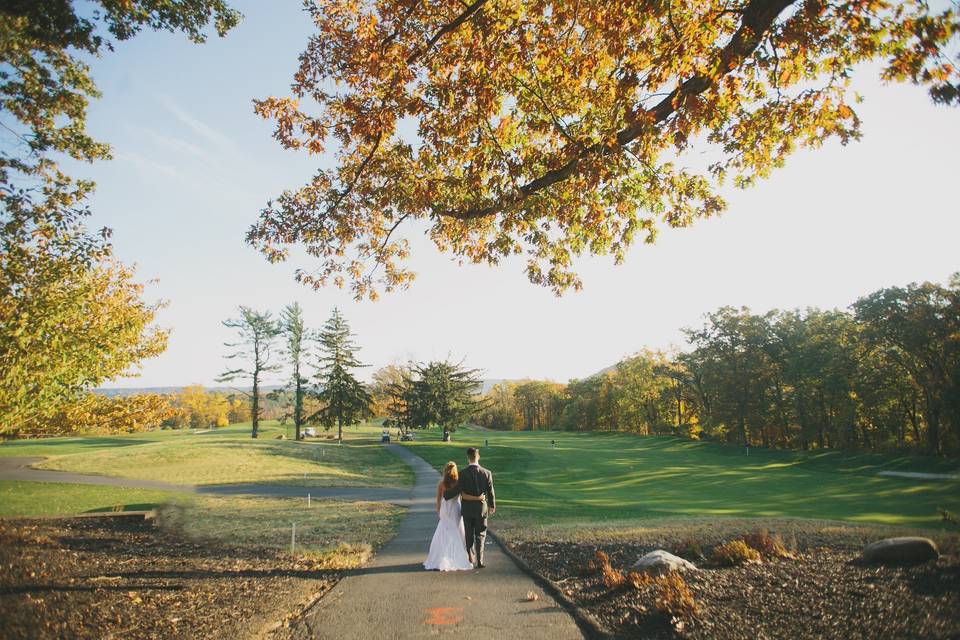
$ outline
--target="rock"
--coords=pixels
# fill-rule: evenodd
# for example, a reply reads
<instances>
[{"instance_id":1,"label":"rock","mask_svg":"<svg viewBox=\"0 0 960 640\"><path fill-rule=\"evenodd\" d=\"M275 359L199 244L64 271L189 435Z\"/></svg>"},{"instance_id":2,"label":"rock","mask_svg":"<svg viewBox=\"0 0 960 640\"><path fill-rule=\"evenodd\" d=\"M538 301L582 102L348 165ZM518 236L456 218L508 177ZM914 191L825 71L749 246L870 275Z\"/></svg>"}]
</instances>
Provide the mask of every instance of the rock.
<instances>
[{"instance_id":1,"label":"rock","mask_svg":"<svg viewBox=\"0 0 960 640\"><path fill-rule=\"evenodd\" d=\"M696 566L688 561L664 550L655 550L639 558L632 568L639 572L654 575L662 575L671 572L683 572L689 570L697 570Z\"/></svg>"},{"instance_id":2,"label":"rock","mask_svg":"<svg viewBox=\"0 0 960 640\"><path fill-rule=\"evenodd\" d=\"M898 537L881 540L867 545L862 552L862 559L866 562L891 563L917 563L935 560L940 556L937 546L932 540L922 537Z\"/></svg>"}]
</instances>

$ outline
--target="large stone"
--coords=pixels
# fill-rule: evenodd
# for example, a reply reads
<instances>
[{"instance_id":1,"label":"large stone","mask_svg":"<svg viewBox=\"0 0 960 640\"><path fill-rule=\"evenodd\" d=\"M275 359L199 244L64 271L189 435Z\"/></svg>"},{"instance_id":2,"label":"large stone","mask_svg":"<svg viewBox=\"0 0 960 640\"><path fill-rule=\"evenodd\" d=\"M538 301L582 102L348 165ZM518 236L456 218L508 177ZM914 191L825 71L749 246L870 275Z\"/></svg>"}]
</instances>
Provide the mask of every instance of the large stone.
<instances>
[{"instance_id":1,"label":"large stone","mask_svg":"<svg viewBox=\"0 0 960 640\"><path fill-rule=\"evenodd\" d=\"M875 563L919 563L937 559L939 555L938 548L932 540L922 537L899 537L881 540L867 545L862 552L862 559L866 562Z\"/></svg>"},{"instance_id":2,"label":"large stone","mask_svg":"<svg viewBox=\"0 0 960 640\"><path fill-rule=\"evenodd\" d=\"M672 572L681 572L697 569L695 565L688 561L664 550L655 550L639 558L632 568L639 572L654 575L661 575Z\"/></svg>"}]
</instances>

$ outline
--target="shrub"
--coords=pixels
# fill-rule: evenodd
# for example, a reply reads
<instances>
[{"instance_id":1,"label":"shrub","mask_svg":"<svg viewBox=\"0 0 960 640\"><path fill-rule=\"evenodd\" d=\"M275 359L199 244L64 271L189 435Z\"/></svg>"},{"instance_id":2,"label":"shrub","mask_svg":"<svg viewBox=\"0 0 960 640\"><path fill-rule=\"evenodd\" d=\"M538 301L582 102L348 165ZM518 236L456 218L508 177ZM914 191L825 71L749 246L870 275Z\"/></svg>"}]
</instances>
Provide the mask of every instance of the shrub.
<instances>
[{"instance_id":1,"label":"shrub","mask_svg":"<svg viewBox=\"0 0 960 640\"><path fill-rule=\"evenodd\" d=\"M583 570L584 575L602 574L603 566L610 566L609 558L607 554L598 548L595 552L594 557L588 562Z\"/></svg>"},{"instance_id":2,"label":"shrub","mask_svg":"<svg viewBox=\"0 0 960 640\"><path fill-rule=\"evenodd\" d=\"M609 589L615 589L624 585L625 581L624 575L620 572L612 568L612 567L609 563L603 566L602 570L603 584Z\"/></svg>"},{"instance_id":3,"label":"shrub","mask_svg":"<svg viewBox=\"0 0 960 640\"><path fill-rule=\"evenodd\" d=\"M659 612L674 617L691 616L697 613L698 608L689 588L681 576L675 573L669 573L654 580L656 587L656 593L654 603Z\"/></svg>"},{"instance_id":4,"label":"shrub","mask_svg":"<svg viewBox=\"0 0 960 640\"><path fill-rule=\"evenodd\" d=\"M629 571L625 577L626 583L635 589L639 589L647 585L653 584L655 581L649 574L633 571Z\"/></svg>"},{"instance_id":5,"label":"shrub","mask_svg":"<svg viewBox=\"0 0 960 640\"><path fill-rule=\"evenodd\" d=\"M700 542L692 539L685 539L674 547L673 551L675 555L682 557L689 560L697 560L705 558Z\"/></svg>"},{"instance_id":6,"label":"shrub","mask_svg":"<svg viewBox=\"0 0 960 640\"><path fill-rule=\"evenodd\" d=\"M715 563L728 566L735 566L743 564L747 562L759 562L761 559L760 554L754 549L749 546L742 540L733 540L718 546L712 552L711 558Z\"/></svg>"},{"instance_id":7,"label":"shrub","mask_svg":"<svg viewBox=\"0 0 960 640\"><path fill-rule=\"evenodd\" d=\"M765 559L775 558L790 559L795 559L795 555L786 549L779 536L771 536L764 532L749 534L742 537L742 541L748 546L759 553Z\"/></svg>"},{"instance_id":8,"label":"shrub","mask_svg":"<svg viewBox=\"0 0 960 640\"><path fill-rule=\"evenodd\" d=\"M608 555L603 551L598 549L595 553L593 559L588 562L585 571L586 574L591 575L599 573L605 586L609 589L615 589L624 585L626 579L622 573L614 569L611 564Z\"/></svg>"}]
</instances>

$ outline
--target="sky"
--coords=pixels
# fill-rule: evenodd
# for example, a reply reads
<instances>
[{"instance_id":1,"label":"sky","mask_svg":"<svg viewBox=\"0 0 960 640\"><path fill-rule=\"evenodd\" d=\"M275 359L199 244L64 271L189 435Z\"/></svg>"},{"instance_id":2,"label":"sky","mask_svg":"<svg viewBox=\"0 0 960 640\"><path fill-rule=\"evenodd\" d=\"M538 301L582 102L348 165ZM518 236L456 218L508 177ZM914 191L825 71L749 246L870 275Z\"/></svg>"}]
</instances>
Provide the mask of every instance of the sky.
<instances>
[{"instance_id":1,"label":"sky","mask_svg":"<svg viewBox=\"0 0 960 640\"><path fill-rule=\"evenodd\" d=\"M272 127L253 113L252 99L289 93L293 72L313 28L298 0L232 2L246 17L227 37L196 46L177 34L144 32L90 65L103 97L90 105L90 133L113 146L114 160L70 169L97 182L91 227L112 227L115 252L126 264L137 264L137 279L150 282L144 297L167 302L156 323L172 331L167 352L142 364L139 377L111 380L105 387L212 385L226 367L224 342L232 337L221 321L236 316L239 304L277 313L288 303L300 302L309 326L320 327L337 305L356 334L362 360L370 366L361 377L390 362L452 358L484 371L484 378L544 378L560 381L587 376L643 348L684 347L682 328L703 325L705 314L727 305L764 312L773 308L845 308L861 296L884 287L923 281L943 282L960 268L957 151L960 147L960 111L932 105L923 90L909 85L881 85L874 70L864 70L855 84L866 100L857 110L863 120L863 140L842 148L837 142L789 157L786 166L750 190L725 189L728 211L685 230L662 230L655 246L635 245L621 267L602 257L579 260L585 290L559 297L526 281L522 260L506 261L498 267L463 265L437 251L415 228L409 230L417 279L411 289L383 296L378 302L355 302L349 292L330 288L314 292L293 281L294 267L310 265L309 260L272 265L243 241L245 232L269 199L301 185L326 159L284 149L271 137Z\"/></svg>"}]
</instances>

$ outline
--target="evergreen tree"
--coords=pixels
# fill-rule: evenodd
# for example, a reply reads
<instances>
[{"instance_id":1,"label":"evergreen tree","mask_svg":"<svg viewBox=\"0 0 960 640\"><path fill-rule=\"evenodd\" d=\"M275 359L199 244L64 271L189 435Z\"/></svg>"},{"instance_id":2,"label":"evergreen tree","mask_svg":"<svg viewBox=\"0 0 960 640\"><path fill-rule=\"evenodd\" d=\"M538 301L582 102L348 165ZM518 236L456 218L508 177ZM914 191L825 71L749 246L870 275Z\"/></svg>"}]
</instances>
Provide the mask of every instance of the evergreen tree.
<instances>
[{"instance_id":1,"label":"evergreen tree","mask_svg":"<svg viewBox=\"0 0 960 640\"><path fill-rule=\"evenodd\" d=\"M450 441L452 432L481 409L484 403L476 398L482 387L482 382L478 376L480 370L464 369L461 365L443 361L414 366L412 372L406 383L406 415L410 426L417 428L426 428L432 425L439 425L443 431L443 441Z\"/></svg>"},{"instance_id":2,"label":"evergreen tree","mask_svg":"<svg viewBox=\"0 0 960 640\"><path fill-rule=\"evenodd\" d=\"M338 430L338 442L342 442L343 425L352 424L368 415L372 399L364 384L357 380L351 372L352 369L364 366L355 356L357 349L348 325L336 307L321 331L319 337L321 355L318 361L318 370L317 379L320 386L317 396L324 406L310 418L318 420L326 429L336 425Z\"/></svg>"}]
</instances>

